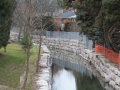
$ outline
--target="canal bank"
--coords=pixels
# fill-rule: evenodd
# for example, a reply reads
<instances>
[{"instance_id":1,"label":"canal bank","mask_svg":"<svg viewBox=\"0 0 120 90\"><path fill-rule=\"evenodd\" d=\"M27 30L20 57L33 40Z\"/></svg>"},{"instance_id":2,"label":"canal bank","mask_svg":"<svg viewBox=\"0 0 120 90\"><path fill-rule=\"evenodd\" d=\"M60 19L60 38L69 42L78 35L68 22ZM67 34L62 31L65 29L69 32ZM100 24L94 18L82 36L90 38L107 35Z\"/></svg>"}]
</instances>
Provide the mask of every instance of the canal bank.
<instances>
[{"instance_id":1,"label":"canal bank","mask_svg":"<svg viewBox=\"0 0 120 90\"><path fill-rule=\"evenodd\" d=\"M89 62L80 56L74 53L74 54L71 52L61 50L53 49L51 51L51 55L53 64L55 64L61 67L63 67L68 70L69 70L69 69L74 71L78 73L79 74L81 75L78 76L78 80L77 78L76 81L79 80L79 82L82 82L80 83L77 83L77 85L79 88L83 88L81 89L76 89L79 90L85 90L83 89L88 90L114 90L111 85L110 86L108 82L105 82L105 81L104 77L101 76L99 72L95 69L94 65L93 65ZM103 88L100 87L99 84L100 83ZM79 79L79 77L81 79L80 81ZM85 85L89 85L87 86L85 87ZM98 89L95 88L97 87ZM85 82L84 80L85 78ZM83 85L84 87L82 87ZM98 82L95 82L96 81ZM89 87L90 86L92 87ZM86 88L88 89L85 89Z\"/></svg>"},{"instance_id":2,"label":"canal bank","mask_svg":"<svg viewBox=\"0 0 120 90\"><path fill-rule=\"evenodd\" d=\"M52 79L52 71L51 70L52 62L50 58L50 52L46 46L44 45L41 46L43 53L42 52L41 57L39 63L39 71L35 78L36 90L53 90L51 89Z\"/></svg>"},{"instance_id":3,"label":"canal bank","mask_svg":"<svg viewBox=\"0 0 120 90\"><path fill-rule=\"evenodd\" d=\"M95 53L93 50L89 50L82 41L76 40L62 39L48 38L44 38L44 42L49 48L50 49L54 49L66 51L71 52L74 54L75 53L80 56L86 61L93 65L97 72L98 71L100 75L101 76L102 76L105 82L106 82L112 87L116 90L120 90L120 72L117 65L111 62L110 60L106 59L104 55ZM105 87L106 89L107 90L111 90L107 88L109 87ZM92 73L92 68L91 71Z\"/></svg>"}]
</instances>

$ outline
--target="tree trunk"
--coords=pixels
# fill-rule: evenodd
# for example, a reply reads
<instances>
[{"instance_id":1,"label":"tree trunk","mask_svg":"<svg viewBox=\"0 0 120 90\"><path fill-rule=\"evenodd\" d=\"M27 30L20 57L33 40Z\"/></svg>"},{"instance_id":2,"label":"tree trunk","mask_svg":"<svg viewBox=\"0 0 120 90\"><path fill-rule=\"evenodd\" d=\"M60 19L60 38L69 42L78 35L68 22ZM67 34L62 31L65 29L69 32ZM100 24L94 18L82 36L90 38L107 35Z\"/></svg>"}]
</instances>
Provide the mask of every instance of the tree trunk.
<instances>
[{"instance_id":1,"label":"tree trunk","mask_svg":"<svg viewBox=\"0 0 120 90\"><path fill-rule=\"evenodd\" d=\"M115 52L119 53L119 51L118 47L114 41L111 36L112 36L112 34L116 32L116 28L117 29L119 25L119 21L117 21L111 28L109 31L108 38L110 43L112 47Z\"/></svg>"},{"instance_id":2,"label":"tree trunk","mask_svg":"<svg viewBox=\"0 0 120 90\"><path fill-rule=\"evenodd\" d=\"M110 37L108 33L108 38L111 45L112 49L113 50L118 53L119 53L119 51L116 45L113 41L111 37Z\"/></svg>"},{"instance_id":3,"label":"tree trunk","mask_svg":"<svg viewBox=\"0 0 120 90\"><path fill-rule=\"evenodd\" d=\"M28 22L29 20L28 32L29 36L28 34L28 43L27 56L27 62L26 71L25 78L23 86L23 89L25 89L27 84L28 74L29 70L29 66L30 52L30 46L31 40L30 42L31 38L30 40L31 36L32 24L32 14L31 16L32 12L32 9L31 0L29 2L29 15Z\"/></svg>"},{"instance_id":4,"label":"tree trunk","mask_svg":"<svg viewBox=\"0 0 120 90\"><path fill-rule=\"evenodd\" d=\"M108 34L108 30L106 30L105 33L105 43L107 47L108 48L112 50L112 48L109 41L108 36L109 32Z\"/></svg>"},{"instance_id":5,"label":"tree trunk","mask_svg":"<svg viewBox=\"0 0 120 90\"><path fill-rule=\"evenodd\" d=\"M6 52L6 47L4 47L4 52Z\"/></svg>"},{"instance_id":6,"label":"tree trunk","mask_svg":"<svg viewBox=\"0 0 120 90\"><path fill-rule=\"evenodd\" d=\"M27 53L27 49L25 47L25 53Z\"/></svg>"},{"instance_id":7,"label":"tree trunk","mask_svg":"<svg viewBox=\"0 0 120 90\"><path fill-rule=\"evenodd\" d=\"M108 31L107 29L105 33L106 37L106 43L107 47L115 52L119 53L119 51L116 44L115 43L112 39L111 35L114 33L117 28L117 23L115 23Z\"/></svg>"},{"instance_id":8,"label":"tree trunk","mask_svg":"<svg viewBox=\"0 0 120 90\"><path fill-rule=\"evenodd\" d=\"M95 48L95 39L93 37L92 42L93 40L93 44L92 48Z\"/></svg>"},{"instance_id":9,"label":"tree trunk","mask_svg":"<svg viewBox=\"0 0 120 90\"><path fill-rule=\"evenodd\" d=\"M40 32L40 37L39 46L38 59L36 63L37 68L36 66L36 72L38 72L39 68L39 64L40 58L41 54L40 56L41 49L42 37L41 33ZM42 31L41 30L41 32L42 32Z\"/></svg>"},{"instance_id":10,"label":"tree trunk","mask_svg":"<svg viewBox=\"0 0 120 90\"><path fill-rule=\"evenodd\" d=\"M28 75L29 69L29 64L30 52L30 46L28 46L27 55L27 61L26 66L27 64L26 69L25 78L23 86L23 89L27 88L26 87Z\"/></svg>"},{"instance_id":11,"label":"tree trunk","mask_svg":"<svg viewBox=\"0 0 120 90\"><path fill-rule=\"evenodd\" d=\"M18 43L20 41L21 31L22 31L22 27L21 25L20 30L18 36Z\"/></svg>"}]
</instances>

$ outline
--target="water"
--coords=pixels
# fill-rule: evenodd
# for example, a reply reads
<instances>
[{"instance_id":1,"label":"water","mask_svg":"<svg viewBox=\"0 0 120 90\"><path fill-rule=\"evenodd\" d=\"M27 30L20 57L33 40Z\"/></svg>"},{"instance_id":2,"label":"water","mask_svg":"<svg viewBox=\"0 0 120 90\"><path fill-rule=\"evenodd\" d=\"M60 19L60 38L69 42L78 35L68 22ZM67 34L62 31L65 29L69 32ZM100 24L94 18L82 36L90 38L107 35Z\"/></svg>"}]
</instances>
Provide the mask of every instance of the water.
<instances>
[{"instance_id":1,"label":"water","mask_svg":"<svg viewBox=\"0 0 120 90\"><path fill-rule=\"evenodd\" d=\"M52 66L53 72L53 86L52 90L106 90L102 87L104 87L103 82L101 84L99 80L102 80L100 76L99 75L99 74L89 63L85 61L78 55L72 53L72 52L54 50L52 51L51 49L51 55L53 63L53 68ZM94 72L94 76L93 74Z\"/></svg>"},{"instance_id":2,"label":"water","mask_svg":"<svg viewBox=\"0 0 120 90\"><path fill-rule=\"evenodd\" d=\"M93 75L92 78L88 76L81 73L80 73L68 68L61 67L55 64L53 64L53 79L52 90L105 90L100 84L98 80Z\"/></svg>"},{"instance_id":3,"label":"water","mask_svg":"<svg viewBox=\"0 0 120 90\"><path fill-rule=\"evenodd\" d=\"M52 85L53 89L51 90L76 90L76 83L75 78L72 71L68 71L63 68L64 69L59 70L55 75L54 73L53 80L53 87Z\"/></svg>"},{"instance_id":4,"label":"water","mask_svg":"<svg viewBox=\"0 0 120 90\"><path fill-rule=\"evenodd\" d=\"M101 76L99 72L95 69L94 65L93 65L84 59L79 55L75 53L63 50L58 49L54 49L52 48L49 50L51 51L51 55L53 64L52 68L53 70L53 89L51 90L114 90L113 87L106 82L105 81L104 77ZM74 89L73 89L69 87L74 87ZM75 77L75 81L74 79ZM76 89L75 87L76 85Z\"/></svg>"}]
</instances>

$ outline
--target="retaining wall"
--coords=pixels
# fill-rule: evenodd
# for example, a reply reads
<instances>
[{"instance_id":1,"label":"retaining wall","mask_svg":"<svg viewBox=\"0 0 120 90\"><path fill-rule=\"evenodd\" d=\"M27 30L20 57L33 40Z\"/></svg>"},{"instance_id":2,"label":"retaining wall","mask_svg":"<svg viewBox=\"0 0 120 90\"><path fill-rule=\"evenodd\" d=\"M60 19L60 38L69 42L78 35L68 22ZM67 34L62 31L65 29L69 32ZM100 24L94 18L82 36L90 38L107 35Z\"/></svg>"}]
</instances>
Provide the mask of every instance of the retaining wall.
<instances>
[{"instance_id":1,"label":"retaining wall","mask_svg":"<svg viewBox=\"0 0 120 90\"><path fill-rule=\"evenodd\" d=\"M106 59L104 55L102 54L96 53L92 50L90 50L81 42L83 41L75 40L64 39L50 38L43 38L44 43L51 49L56 48L54 49L64 50L69 52L73 52L73 54L75 53L83 58L93 65L94 65L95 68L100 74L104 79L104 81L109 83L109 85L110 85L116 90L120 90L120 72L117 65L111 62L110 60ZM106 90L110 90L106 87L105 86Z\"/></svg>"},{"instance_id":2,"label":"retaining wall","mask_svg":"<svg viewBox=\"0 0 120 90\"><path fill-rule=\"evenodd\" d=\"M51 86L52 82L52 77L51 79L52 73L51 68L52 62L50 58L50 52L46 46L45 45L41 45L43 46L41 47L43 51L42 55L41 53L41 58L39 62L39 68L40 66L39 71L39 72L36 77L36 81L35 79L36 83L36 90L52 90Z\"/></svg>"}]
</instances>

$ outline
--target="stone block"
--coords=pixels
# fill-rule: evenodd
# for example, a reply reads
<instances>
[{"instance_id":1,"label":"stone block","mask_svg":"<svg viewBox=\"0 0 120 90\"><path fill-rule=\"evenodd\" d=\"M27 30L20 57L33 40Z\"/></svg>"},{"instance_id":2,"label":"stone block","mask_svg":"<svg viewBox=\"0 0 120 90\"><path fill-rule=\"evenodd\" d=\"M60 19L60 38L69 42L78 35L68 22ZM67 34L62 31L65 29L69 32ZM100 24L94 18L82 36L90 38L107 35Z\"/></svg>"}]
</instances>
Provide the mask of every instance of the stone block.
<instances>
[{"instance_id":1,"label":"stone block","mask_svg":"<svg viewBox=\"0 0 120 90\"><path fill-rule=\"evenodd\" d=\"M120 72L119 70L118 75L120 78Z\"/></svg>"},{"instance_id":2,"label":"stone block","mask_svg":"<svg viewBox=\"0 0 120 90\"><path fill-rule=\"evenodd\" d=\"M120 86L116 85L114 86L115 88L115 90L120 90Z\"/></svg>"},{"instance_id":3,"label":"stone block","mask_svg":"<svg viewBox=\"0 0 120 90\"><path fill-rule=\"evenodd\" d=\"M99 63L99 65L102 71L105 72L105 66L101 63Z\"/></svg>"},{"instance_id":4,"label":"stone block","mask_svg":"<svg viewBox=\"0 0 120 90\"><path fill-rule=\"evenodd\" d=\"M115 81L116 81L117 78L115 74L113 73L111 77L112 80Z\"/></svg>"},{"instance_id":5,"label":"stone block","mask_svg":"<svg viewBox=\"0 0 120 90\"><path fill-rule=\"evenodd\" d=\"M110 76L114 75L114 73L108 68L107 67L107 72L106 73Z\"/></svg>"},{"instance_id":6,"label":"stone block","mask_svg":"<svg viewBox=\"0 0 120 90\"><path fill-rule=\"evenodd\" d=\"M116 75L113 77L115 77L115 81L117 85L120 85L120 77Z\"/></svg>"},{"instance_id":7,"label":"stone block","mask_svg":"<svg viewBox=\"0 0 120 90\"><path fill-rule=\"evenodd\" d=\"M108 68L104 66L104 71L106 74L110 74L111 72L112 71Z\"/></svg>"},{"instance_id":8,"label":"stone block","mask_svg":"<svg viewBox=\"0 0 120 90\"><path fill-rule=\"evenodd\" d=\"M99 54L93 53L93 59L96 60Z\"/></svg>"},{"instance_id":9,"label":"stone block","mask_svg":"<svg viewBox=\"0 0 120 90\"><path fill-rule=\"evenodd\" d=\"M115 69L113 70L116 75L118 75L118 71L119 73L118 69Z\"/></svg>"},{"instance_id":10,"label":"stone block","mask_svg":"<svg viewBox=\"0 0 120 90\"><path fill-rule=\"evenodd\" d=\"M115 81L111 80L110 79L109 84L113 87L115 87L116 84Z\"/></svg>"},{"instance_id":11,"label":"stone block","mask_svg":"<svg viewBox=\"0 0 120 90\"><path fill-rule=\"evenodd\" d=\"M91 52L92 53L88 53L88 57L91 59L93 59L93 53Z\"/></svg>"},{"instance_id":12,"label":"stone block","mask_svg":"<svg viewBox=\"0 0 120 90\"><path fill-rule=\"evenodd\" d=\"M113 87L109 85L108 89L107 87L106 90L115 90Z\"/></svg>"}]
</instances>

